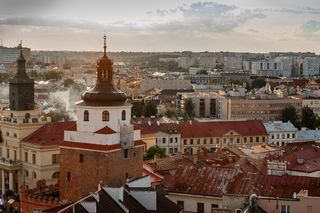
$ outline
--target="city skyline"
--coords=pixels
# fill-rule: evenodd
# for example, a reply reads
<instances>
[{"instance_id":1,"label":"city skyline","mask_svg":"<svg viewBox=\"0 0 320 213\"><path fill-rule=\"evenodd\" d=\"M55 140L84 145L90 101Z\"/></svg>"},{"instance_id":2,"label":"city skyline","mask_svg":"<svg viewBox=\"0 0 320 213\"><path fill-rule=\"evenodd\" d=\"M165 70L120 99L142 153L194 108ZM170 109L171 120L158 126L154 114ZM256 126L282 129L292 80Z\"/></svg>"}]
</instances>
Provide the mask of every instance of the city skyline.
<instances>
[{"instance_id":1,"label":"city skyline","mask_svg":"<svg viewBox=\"0 0 320 213\"><path fill-rule=\"evenodd\" d=\"M199 1L183 0L171 1L165 0L160 2L143 0L128 2L124 0L116 1L112 0L106 1L97 0L85 2L80 2L72 0L66 2L58 0L58 1L45 2L37 0L17 1L0 0L0 39L4 46L16 46L19 41L23 40L24 45L30 47L34 50L63 50L86 51L100 51L100 44L95 41L101 38L103 34L108 33L108 51L183 51L187 50L196 51L226 51L249 52L298 51L307 51L319 53L318 46L320 39L320 22L318 18L320 11L320 3L314 0L308 0L303 2L286 0L279 2L275 1L231 0Z\"/></svg>"}]
</instances>

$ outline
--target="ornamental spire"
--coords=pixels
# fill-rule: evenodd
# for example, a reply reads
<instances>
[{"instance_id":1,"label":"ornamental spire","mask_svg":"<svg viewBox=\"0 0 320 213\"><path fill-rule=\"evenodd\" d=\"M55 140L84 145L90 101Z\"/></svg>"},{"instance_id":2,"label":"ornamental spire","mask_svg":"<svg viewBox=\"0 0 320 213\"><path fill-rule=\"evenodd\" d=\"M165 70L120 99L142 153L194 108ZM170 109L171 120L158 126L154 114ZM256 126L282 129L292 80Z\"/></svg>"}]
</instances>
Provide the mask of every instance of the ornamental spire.
<instances>
[{"instance_id":1,"label":"ornamental spire","mask_svg":"<svg viewBox=\"0 0 320 213\"><path fill-rule=\"evenodd\" d=\"M106 34L104 34L104 56L106 56L106 47L107 49L106 42Z\"/></svg>"}]
</instances>

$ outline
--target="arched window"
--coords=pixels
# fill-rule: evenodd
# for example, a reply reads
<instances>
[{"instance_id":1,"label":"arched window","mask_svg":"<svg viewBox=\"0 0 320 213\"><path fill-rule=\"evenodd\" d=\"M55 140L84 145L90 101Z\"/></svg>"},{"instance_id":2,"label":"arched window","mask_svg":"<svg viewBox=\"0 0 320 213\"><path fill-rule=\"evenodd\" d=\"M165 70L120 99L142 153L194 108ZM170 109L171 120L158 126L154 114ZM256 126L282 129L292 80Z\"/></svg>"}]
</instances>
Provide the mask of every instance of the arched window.
<instances>
[{"instance_id":1,"label":"arched window","mask_svg":"<svg viewBox=\"0 0 320 213\"><path fill-rule=\"evenodd\" d=\"M58 179L59 177L59 172L54 172L52 176L52 179Z\"/></svg>"},{"instance_id":2,"label":"arched window","mask_svg":"<svg viewBox=\"0 0 320 213\"><path fill-rule=\"evenodd\" d=\"M15 133L14 132L13 137L17 138L17 134Z\"/></svg>"},{"instance_id":3,"label":"arched window","mask_svg":"<svg viewBox=\"0 0 320 213\"><path fill-rule=\"evenodd\" d=\"M9 132L6 132L6 136L9 136Z\"/></svg>"},{"instance_id":4,"label":"arched window","mask_svg":"<svg viewBox=\"0 0 320 213\"><path fill-rule=\"evenodd\" d=\"M122 120L126 120L126 111L124 109L122 112Z\"/></svg>"},{"instance_id":5,"label":"arched window","mask_svg":"<svg viewBox=\"0 0 320 213\"><path fill-rule=\"evenodd\" d=\"M109 121L109 112L107 111L103 111L102 114L102 121Z\"/></svg>"},{"instance_id":6,"label":"arched window","mask_svg":"<svg viewBox=\"0 0 320 213\"><path fill-rule=\"evenodd\" d=\"M33 178L36 179L37 177L36 172L33 172Z\"/></svg>"},{"instance_id":7,"label":"arched window","mask_svg":"<svg viewBox=\"0 0 320 213\"><path fill-rule=\"evenodd\" d=\"M28 170L25 170L25 176L28 177L29 175L29 174Z\"/></svg>"},{"instance_id":8,"label":"arched window","mask_svg":"<svg viewBox=\"0 0 320 213\"><path fill-rule=\"evenodd\" d=\"M25 113L25 119L29 119L30 118L30 114L29 113Z\"/></svg>"},{"instance_id":9,"label":"arched window","mask_svg":"<svg viewBox=\"0 0 320 213\"><path fill-rule=\"evenodd\" d=\"M84 121L89 121L89 113L86 109L84 112Z\"/></svg>"}]
</instances>

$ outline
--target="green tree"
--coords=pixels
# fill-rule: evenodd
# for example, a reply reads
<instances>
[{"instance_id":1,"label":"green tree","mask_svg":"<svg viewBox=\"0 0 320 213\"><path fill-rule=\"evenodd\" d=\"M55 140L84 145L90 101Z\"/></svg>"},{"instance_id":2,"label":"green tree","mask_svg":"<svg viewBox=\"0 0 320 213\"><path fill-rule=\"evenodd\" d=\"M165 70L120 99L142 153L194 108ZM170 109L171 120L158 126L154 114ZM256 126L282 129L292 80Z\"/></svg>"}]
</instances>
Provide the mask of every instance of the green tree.
<instances>
[{"instance_id":1,"label":"green tree","mask_svg":"<svg viewBox=\"0 0 320 213\"><path fill-rule=\"evenodd\" d=\"M193 118L194 116L194 107L195 109L194 103L193 103L191 98L187 98L184 103L184 111L187 117L189 118Z\"/></svg>"},{"instance_id":2,"label":"green tree","mask_svg":"<svg viewBox=\"0 0 320 213\"><path fill-rule=\"evenodd\" d=\"M149 101L145 104L144 111L144 116L147 117L153 116L157 116L158 110L157 111L157 106L153 101Z\"/></svg>"},{"instance_id":3,"label":"green tree","mask_svg":"<svg viewBox=\"0 0 320 213\"><path fill-rule=\"evenodd\" d=\"M7 73L0 73L0 83L4 82L8 82L10 77Z\"/></svg>"},{"instance_id":4,"label":"green tree","mask_svg":"<svg viewBox=\"0 0 320 213\"><path fill-rule=\"evenodd\" d=\"M252 89L253 88L257 88L259 89L266 85L267 81L265 79L261 78L256 78L258 79L254 79L251 84Z\"/></svg>"},{"instance_id":5,"label":"green tree","mask_svg":"<svg viewBox=\"0 0 320 213\"><path fill-rule=\"evenodd\" d=\"M44 79L47 80L52 80L50 79L58 80L62 79L63 75L63 73L61 72L59 72L51 70L52 71L45 72L44 75Z\"/></svg>"},{"instance_id":6,"label":"green tree","mask_svg":"<svg viewBox=\"0 0 320 213\"><path fill-rule=\"evenodd\" d=\"M166 117L171 118L177 117L177 113L175 108L171 107L170 107L166 108L166 109L164 113Z\"/></svg>"},{"instance_id":7,"label":"green tree","mask_svg":"<svg viewBox=\"0 0 320 213\"><path fill-rule=\"evenodd\" d=\"M298 125L298 117L297 112L295 108L296 107L290 106L286 108L282 111L282 120L283 122L287 122L290 121L293 125L297 127Z\"/></svg>"},{"instance_id":8,"label":"green tree","mask_svg":"<svg viewBox=\"0 0 320 213\"><path fill-rule=\"evenodd\" d=\"M161 158L164 157L166 157L165 151L157 145L150 147L146 152L144 156L144 160L148 160L153 158L155 154L159 154Z\"/></svg>"},{"instance_id":9,"label":"green tree","mask_svg":"<svg viewBox=\"0 0 320 213\"><path fill-rule=\"evenodd\" d=\"M51 117L51 121L54 122L66 121L70 121L71 119L71 117L64 111L60 110L58 111L51 111L48 113L44 115L47 117Z\"/></svg>"},{"instance_id":10,"label":"green tree","mask_svg":"<svg viewBox=\"0 0 320 213\"><path fill-rule=\"evenodd\" d=\"M132 115L137 117L141 117L143 115L144 107L144 103L142 102L134 101L136 102L132 102Z\"/></svg>"},{"instance_id":11,"label":"green tree","mask_svg":"<svg viewBox=\"0 0 320 213\"><path fill-rule=\"evenodd\" d=\"M208 72L205 70L201 70L199 71L195 74L202 75L208 75Z\"/></svg>"},{"instance_id":12,"label":"green tree","mask_svg":"<svg viewBox=\"0 0 320 213\"><path fill-rule=\"evenodd\" d=\"M63 83L64 87L69 87L73 85L74 84L75 84L74 80L70 79L65 79Z\"/></svg>"},{"instance_id":13,"label":"green tree","mask_svg":"<svg viewBox=\"0 0 320 213\"><path fill-rule=\"evenodd\" d=\"M316 125L317 118L312 109L307 106L305 106L304 108L303 106L302 112L301 125L302 127L306 127L310 129L314 129Z\"/></svg>"}]
</instances>

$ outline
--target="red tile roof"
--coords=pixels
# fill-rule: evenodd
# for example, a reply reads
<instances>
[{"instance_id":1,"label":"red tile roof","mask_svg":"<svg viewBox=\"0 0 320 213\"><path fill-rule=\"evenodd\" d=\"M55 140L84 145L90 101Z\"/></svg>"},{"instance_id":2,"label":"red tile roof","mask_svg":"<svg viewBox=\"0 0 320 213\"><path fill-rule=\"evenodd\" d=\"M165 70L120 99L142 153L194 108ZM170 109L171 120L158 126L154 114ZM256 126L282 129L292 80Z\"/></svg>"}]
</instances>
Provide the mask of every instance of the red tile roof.
<instances>
[{"instance_id":1,"label":"red tile roof","mask_svg":"<svg viewBox=\"0 0 320 213\"><path fill-rule=\"evenodd\" d=\"M286 175L282 176L264 175L252 174L239 174L233 183L229 185L228 193L233 194L240 194L249 195L255 193L260 196L264 196L286 198L292 198L294 192L298 193L302 190L308 190L310 196L320 196L320 178L307 177L301 176L290 176Z\"/></svg>"},{"instance_id":2,"label":"red tile roof","mask_svg":"<svg viewBox=\"0 0 320 213\"><path fill-rule=\"evenodd\" d=\"M117 133L109 127L107 126L105 126L105 127L95 132L95 133L100 134L112 134Z\"/></svg>"},{"instance_id":3,"label":"red tile roof","mask_svg":"<svg viewBox=\"0 0 320 213\"><path fill-rule=\"evenodd\" d=\"M72 128L77 125L75 121L69 121L67 122L62 122L48 123L43 126L23 139L24 142L37 145L58 145L64 141L64 131L69 128Z\"/></svg>"},{"instance_id":4,"label":"red tile roof","mask_svg":"<svg viewBox=\"0 0 320 213\"><path fill-rule=\"evenodd\" d=\"M146 164L143 164L143 175L146 176L144 175L149 175L151 179L151 181L152 183L157 182L161 182L164 178L163 176L153 171L151 167Z\"/></svg>"},{"instance_id":5,"label":"red tile roof","mask_svg":"<svg viewBox=\"0 0 320 213\"><path fill-rule=\"evenodd\" d=\"M310 148L299 150L285 157L288 163L288 165L287 169L290 170L301 172L311 173L312 172L320 171L320 149L315 147L311 148ZM298 163L299 159L303 160L303 163Z\"/></svg>"},{"instance_id":6,"label":"red tile roof","mask_svg":"<svg viewBox=\"0 0 320 213\"><path fill-rule=\"evenodd\" d=\"M183 138L188 138L209 137L221 137L227 133L233 131L243 136L269 135L268 134L264 126L262 121L258 120L249 120L247 121L226 121L204 122L194 122L196 121L188 122L183 122L180 124L181 136Z\"/></svg>"},{"instance_id":7,"label":"red tile roof","mask_svg":"<svg viewBox=\"0 0 320 213\"><path fill-rule=\"evenodd\" d=\"M118 149L122 148L120 144L106 145L92 144L88 143L76 142L63 141L60 145L66 147L71 147L83 149L97 150L102 151L108 151ZM136 140L138 141L134 141L134 145L137 146L141 145L145 145L145 142L141 140Z\"/></svg>"},{"instance_id":8,"label":"red tile roof","mask_svg":"<svg viewBox=\"0 0 320 213\"><path fill-rule=\"evenodd\" d=\"M186 167L178 169L174 176L163 181L163 185L166 190L174 192L186 193L204 195L222 196L226 191L229 184L233 182L237 174L237 170L233 168L213 167L206 167L186 166Z\"/></svg>"}]
</instances>

